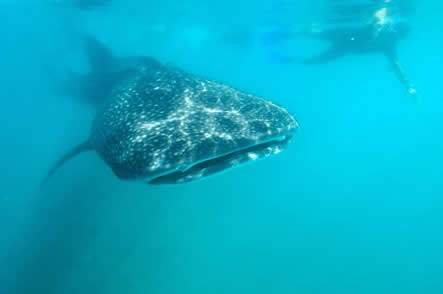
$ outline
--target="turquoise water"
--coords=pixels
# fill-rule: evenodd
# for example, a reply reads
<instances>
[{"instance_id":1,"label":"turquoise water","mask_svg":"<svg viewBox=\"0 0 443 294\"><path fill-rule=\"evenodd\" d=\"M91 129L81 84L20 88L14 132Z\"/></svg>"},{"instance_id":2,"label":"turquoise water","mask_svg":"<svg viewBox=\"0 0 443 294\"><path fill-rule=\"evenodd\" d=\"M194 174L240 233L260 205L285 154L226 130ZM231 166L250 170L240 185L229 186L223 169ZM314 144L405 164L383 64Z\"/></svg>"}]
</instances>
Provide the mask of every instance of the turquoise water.
<instances>
[{"instance_id":1,"label":"turquoise water","mask_svg":"<svg viewBox=\"0 0 443 294\"><path fill-rule=\"evenodd\" d=\"M441 1L416 1L417 12L411 20L413 31L399 46L399 58L423 99L419 105L407 95L383 58L376 55L355 56L341 59L327 65L311 66L278 63L269 58L272 52L305 56L321 50L323 43L299 39L271 47L256 40L257 33L266 25L306 24L317 20L325 1L213 1L159 1L155 4L138 1L113 0L109 7L85 11L67 7L55 7L42 2L2 0L0 4L0 61L3 92L0 118L2 123L0 217L0 293L341 293L443 293L443 185L441 180L443 160L443 106L441 8ZM267 98L287 108L299 120L300 128L286 151L276 156L195 183L173 186L150 186L118 180L94 153L82 154L63 167L43 190L38 185L51 163L62 153L88 136L93 112L91 108L72 99L55 95L52 88L60 73L72 69L84 69L86 65L79 43L82 31L92 34L104 41L117 55L148 55L180 67L187 71L224 82L241 89ZM224 32L240 32L240 39L218 38Z\"/></svg>"}]
</instances>

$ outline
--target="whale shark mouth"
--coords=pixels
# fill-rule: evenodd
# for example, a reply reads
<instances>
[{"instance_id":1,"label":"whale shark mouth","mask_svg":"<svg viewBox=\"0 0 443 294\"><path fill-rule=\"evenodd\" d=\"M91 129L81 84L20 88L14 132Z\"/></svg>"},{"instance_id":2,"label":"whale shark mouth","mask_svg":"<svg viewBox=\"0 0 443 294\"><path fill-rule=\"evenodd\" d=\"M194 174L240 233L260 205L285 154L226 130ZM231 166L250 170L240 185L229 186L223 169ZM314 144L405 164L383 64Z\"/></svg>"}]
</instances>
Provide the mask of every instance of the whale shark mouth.
<instances>
[{"instance_id":1,"label":"whale shark mouth","mask_svg":"<svg viewBox=\"0 0 443 294\"><path fill-rule=\"evenodd\" d=\"M169 173L150 179L149 184L174 184L185 183L202 179L215 174L218 174L229 169L237 167L257 160L266 158L272 155L277 154L284 150L292 138L292 135L285 135L285 136L277 138L234 151L233 152L218 156L199 162L184 170L175 170Z\"/></svg>"}]
</instances>

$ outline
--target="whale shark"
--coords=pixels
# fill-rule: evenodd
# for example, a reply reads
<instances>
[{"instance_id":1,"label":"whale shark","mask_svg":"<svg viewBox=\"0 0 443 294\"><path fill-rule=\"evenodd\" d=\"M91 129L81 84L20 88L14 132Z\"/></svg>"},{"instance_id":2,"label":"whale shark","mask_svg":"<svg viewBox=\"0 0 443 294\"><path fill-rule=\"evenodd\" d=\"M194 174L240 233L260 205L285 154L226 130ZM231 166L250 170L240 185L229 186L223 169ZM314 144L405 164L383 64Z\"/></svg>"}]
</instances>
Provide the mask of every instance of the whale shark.
<instances>
[{"instance_id":1,"label":"whale shark","mask_svg":"<svg viewBox=\"0 0 443 294\"><path fill-rule=\"evenodd\" d=\"M139 181L149 184L177 184L195 181L281 152L287 147L298 127L298 122L286 109L266 99L234 88L226 84L189 73L172 65L166 65L149 56L123 57L115 58L106 47L94 38L87 38L87 53L89 57L91 70L85 77L96 80L88 82L99 88L100 100L93 94L96 112L89 135L85 141L66 153L56 161L43 181L44 184L55 171L71 158L85 151L95 151L119 179Z\"/></svg>"}]
</instances>

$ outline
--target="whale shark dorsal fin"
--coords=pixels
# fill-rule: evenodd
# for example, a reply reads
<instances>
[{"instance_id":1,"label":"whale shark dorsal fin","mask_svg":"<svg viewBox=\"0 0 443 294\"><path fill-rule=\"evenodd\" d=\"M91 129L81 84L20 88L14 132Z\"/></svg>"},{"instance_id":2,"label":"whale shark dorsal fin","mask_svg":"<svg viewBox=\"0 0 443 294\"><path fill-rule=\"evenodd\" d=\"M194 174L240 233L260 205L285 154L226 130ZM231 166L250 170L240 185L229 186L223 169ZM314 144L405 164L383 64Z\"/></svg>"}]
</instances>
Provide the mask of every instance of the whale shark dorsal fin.
<instances>
[{"instance_id":1,"label":"whale shark dorsal fin","mask_svg":"<svg viewBox=\"0 0 443 294\"><path fill-rule=\"evenodd\" d=\"M101 42L97 39L91 36L85 36L84 43L85 52L87 56L88 60L89 67L91 72L107 73L112 72L114 67L116 63L115 59L110 49L108 48Z\"/></svg>"},{"instance_id":2,"label":"whale shark dorsal fin","mask_svg":"<svg viewBox=\"0 0 443 294\"><path fill-rule=\"evenodd\" d=\"M103 43L94 37L90 36L85 36L83 42L84 50L88 63L89 69L87 73L79 74L71 74L68 76L64 87L67 93L85 103L96 107L101 105L105 101L113 87L130 73L130 69L120 66L120 60L114 57L110 49L106 47Z\"/></svg>"}]
</instances>

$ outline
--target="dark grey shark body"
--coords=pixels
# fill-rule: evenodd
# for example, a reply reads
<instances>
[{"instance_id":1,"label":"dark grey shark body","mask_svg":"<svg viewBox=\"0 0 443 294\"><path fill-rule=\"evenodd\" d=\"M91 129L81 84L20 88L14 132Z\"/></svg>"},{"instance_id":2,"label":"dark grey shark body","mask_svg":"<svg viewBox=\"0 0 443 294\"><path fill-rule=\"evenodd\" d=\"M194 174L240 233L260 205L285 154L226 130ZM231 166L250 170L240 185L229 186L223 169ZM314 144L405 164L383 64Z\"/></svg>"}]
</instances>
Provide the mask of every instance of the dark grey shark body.
<instances>
[{"instance_id":1,"label":"dark grey shark body","mask_svg":"<svg viewBox=\"0 0 443 294\"><path fill-rule=\"evenodd\" d=\"M284 109L262 98L236 90L227 85L195 76L178 69L164 65L149 57L139 57L132 62L130 73L114 84L98 109L88 140L59 160L50 173L51 174L68 159L77 154L86 150L95 150L120 179L139 180L153 184L178 183L193 181L239 165L246 162L272 155L284 149L298 125L295 119Z\"/></svg>"}]
</instances>

